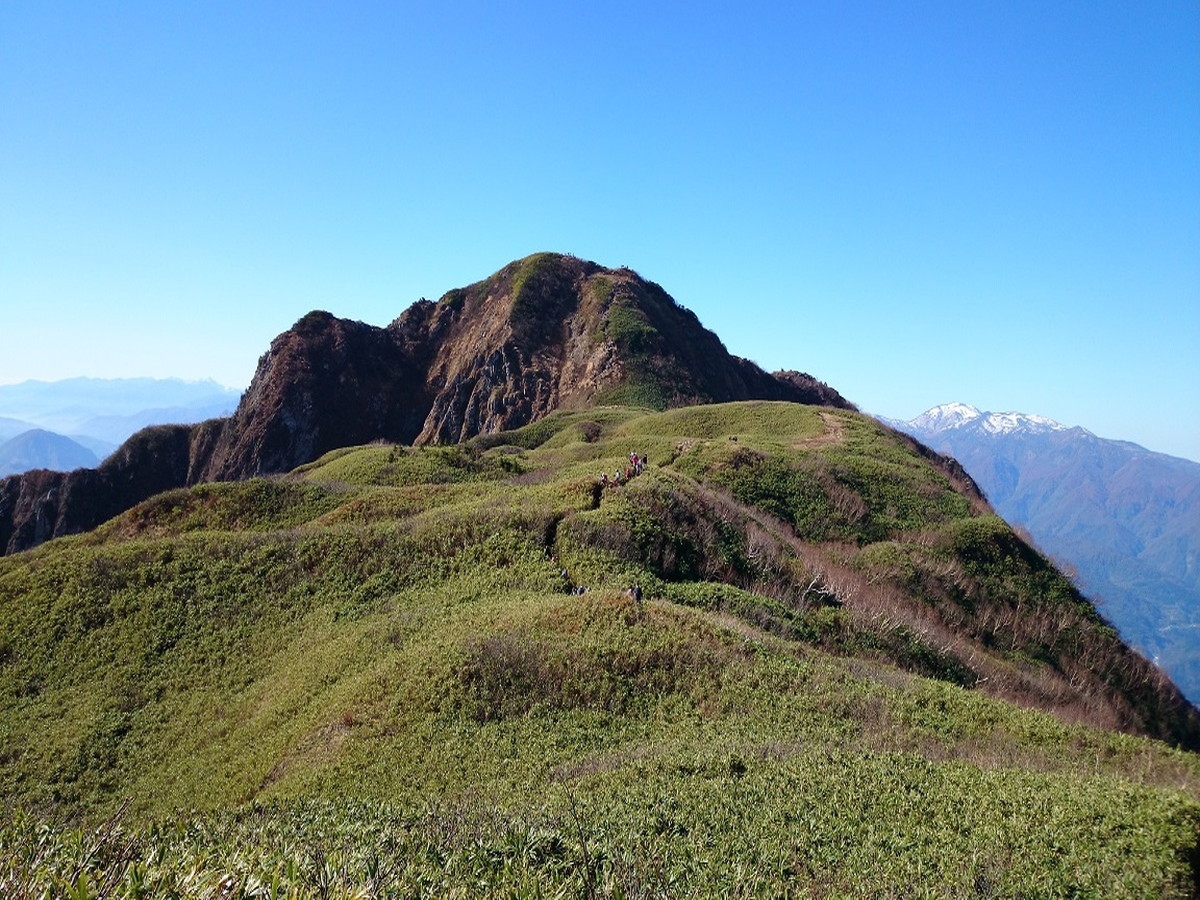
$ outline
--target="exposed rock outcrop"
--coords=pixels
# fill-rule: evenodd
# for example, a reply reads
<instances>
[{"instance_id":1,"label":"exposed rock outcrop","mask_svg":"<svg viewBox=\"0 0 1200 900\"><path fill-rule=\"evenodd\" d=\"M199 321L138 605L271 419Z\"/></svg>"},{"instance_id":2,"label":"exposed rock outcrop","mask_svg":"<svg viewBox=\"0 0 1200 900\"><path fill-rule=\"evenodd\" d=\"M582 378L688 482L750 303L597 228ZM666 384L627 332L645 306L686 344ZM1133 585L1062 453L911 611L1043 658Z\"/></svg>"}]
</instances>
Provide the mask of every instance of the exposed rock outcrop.
<instances>
[{"instance_id":1,"label":"exposed rock outcrop","mask_svg":"<svg viewBox=\"0 0 1200 900\"><path fill-rule=\"evenodd\" d=\"M408 442L416 435L429 402L421 372L398 346L388 330L337 318L325 312L311 312L274 340L268 352L261 358L252 383L215 444L199 480L230 480L286 471L338 447L364 443L380 438Z\"/></svg>"}]
</instances>

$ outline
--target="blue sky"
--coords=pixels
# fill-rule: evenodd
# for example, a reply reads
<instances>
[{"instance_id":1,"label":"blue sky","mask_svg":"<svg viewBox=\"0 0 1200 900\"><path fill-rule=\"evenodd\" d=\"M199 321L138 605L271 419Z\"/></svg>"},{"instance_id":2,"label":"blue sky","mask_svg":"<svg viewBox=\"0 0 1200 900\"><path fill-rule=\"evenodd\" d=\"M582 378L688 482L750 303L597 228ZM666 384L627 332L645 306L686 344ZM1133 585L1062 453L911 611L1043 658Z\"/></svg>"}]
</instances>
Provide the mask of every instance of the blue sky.
<instances>
[{"instance_id":1,"label":"blue sky","mask_svg":"<svg viewBox=\"0 0 1200 900\"><path fill-rule=\"evenodd\" d=\"M382 326L422 295L433 299L534 251L555 250L638 270L695 312L733 351L770 369L799 368L827 381L867 411L906 419L950 399L997 411L1027 411L1200 461L1200 3L1188 2L706 3L429 3L7 2L0 12L0 383L77 376L175 376L245 386L272 337L314 307Z\"/></svg>"}]
</instances>

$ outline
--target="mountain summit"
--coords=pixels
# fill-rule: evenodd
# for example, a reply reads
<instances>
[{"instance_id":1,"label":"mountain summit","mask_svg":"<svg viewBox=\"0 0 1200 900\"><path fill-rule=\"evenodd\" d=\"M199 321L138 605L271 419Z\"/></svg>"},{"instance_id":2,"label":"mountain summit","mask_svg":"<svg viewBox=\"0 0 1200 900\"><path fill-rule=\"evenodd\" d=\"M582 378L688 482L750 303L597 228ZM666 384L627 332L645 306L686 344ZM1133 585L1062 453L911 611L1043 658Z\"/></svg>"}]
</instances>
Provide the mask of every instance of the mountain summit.
<instances>
[{"instance_id":1,"label":"mountain summit","mask_svg":"<svg viewBox=\"0 0 1200 900\"><path fill-rule=\"evenodd\" d=\"M977 429L990 434L1007 434L1016 432L1031 433L1043 433L1071 430L1067 427L1047 417L1014 412L995 413L982 411L972 406L958 402L952 402L931 409L909 422L897 423L905 427L901 430L910 430L928 435L939 434L955 429Z\"/></svg>"},{"instance_id":2,"label":"mountain summit","mask_svg":"<svg viewBox=\"0 0 1200 900\"><path fill-rule=\"evenodd\" d=\"M437 302L420 299L385 328L339 318L321 310L308 313L273 341L233 416L189 426L158 426L135 434L99 468L68 473L32 472L0 482L0 551L11 554L54 537L86 530L156 493L179 486L286 472L333 449L380 440L417 445L456 442L529 424L554 411L615 404L663 409L736 400L780 400L851 409L851 405L833 389L802 372L767 373L753 363L730 354L717 337L657 285L627 268L611 269L571 256L542 252L514 262L482 281L448 292Z\"/></svg>"},{"instance_id":3,"label":"mountain summit","mask_svg":"<svg viewBox=\"0 0 1200 900\"><path fill-rule=\"evenodd\" d=\"M406 444L451 443L528 424L556 410L608 404L638 405L657 409L748 399L783 400L847 408L849 404L833 389L800 372L768 374L752 363L730 354L717 337L659 287L628 269L610 269L570 256L542 252L511 263L487 279L447 293L437 302L421 299L384 329L340 319L325 312L311 312L273 342L202 473L209 481L289 470L337 447L384 439Z\"/></svg>"}]
</instances>

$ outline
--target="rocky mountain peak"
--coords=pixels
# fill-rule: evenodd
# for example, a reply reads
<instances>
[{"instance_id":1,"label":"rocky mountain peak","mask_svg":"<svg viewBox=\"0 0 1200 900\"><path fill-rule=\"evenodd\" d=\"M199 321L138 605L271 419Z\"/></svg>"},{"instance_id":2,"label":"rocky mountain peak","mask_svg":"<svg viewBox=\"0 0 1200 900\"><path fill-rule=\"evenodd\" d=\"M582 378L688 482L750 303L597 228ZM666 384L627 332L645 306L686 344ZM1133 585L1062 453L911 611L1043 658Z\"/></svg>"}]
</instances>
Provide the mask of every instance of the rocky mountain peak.
<instances>
[{"instance_id":1,"label":"rocky mountain peak","mask_svg":"<svg viewBox=\"0 0 1200 900\"><path fill-rule=\"evenodd\" d=\"M157 490L204 481L231 480L288 471L333 449L381 440L405 444L452 443L525 425L558 410L609 404L665 408L739 400L780 400L847 408L851 405L830 387L799 371L771 374L728 352L720 340L660 287L627 268L610 269L566 254L540 253L513 262L481 281L448 292L437 301L419 300L384 328L339 318L326 311L311 311L273 340L232 417L195 426L179 450L185 457L169 471L184 473L178 483L160 485ZM86 515L74 515L45 490L35 499L17 482L0 490L0 519L18 517L19 508L55 525L37 539L95 527L100 511L119 511L146 498L146 494L107 498L107 481L97 482ZM114 485L140 482L121 466L137 467L137 453L116 456ZM8 553L33 544L13 538L6 541ZM13 527L9 536L33 533Z\"/></svg>"},{"instance_id":2,"label":"rocky mountain peak","mask_svg":"<svg viewBox=\"0 0 1200 900\"><path fill-rule=\"evenodd\" d=\"M450 443L527 424L557 409L609 403L661 408L742 399L776 399L849 406L835 391L804 375L773 376L729 353L716 336L658 286L628 269L610 269L570 256L543 252L511 263L487 279L448 292L436 302L419 301L384 329L340 320L325 313L310 313L271 345L206 474L214 479L288 470L335 447L381 439L413 444Z\"/></svg>"}]
</instances>

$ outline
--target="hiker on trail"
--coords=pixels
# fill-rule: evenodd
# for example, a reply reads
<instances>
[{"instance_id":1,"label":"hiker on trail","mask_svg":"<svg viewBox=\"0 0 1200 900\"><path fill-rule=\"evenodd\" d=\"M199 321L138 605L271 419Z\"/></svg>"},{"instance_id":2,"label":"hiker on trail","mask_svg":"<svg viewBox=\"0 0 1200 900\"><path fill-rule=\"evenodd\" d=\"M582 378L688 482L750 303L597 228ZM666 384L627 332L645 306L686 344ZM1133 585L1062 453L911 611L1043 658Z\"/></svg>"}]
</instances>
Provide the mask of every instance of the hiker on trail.
<instances>
[{"instance_id":1,"label":"hiker on trail","mask_svg":"<svg viewBox=\"0 0 1200 900\"><path fill-rule=\"evenodd\" d=\"M609 479L606 471L601 476L600 483L603 487L607 487L609 483Z\"/></svg>"}]
</instances>

